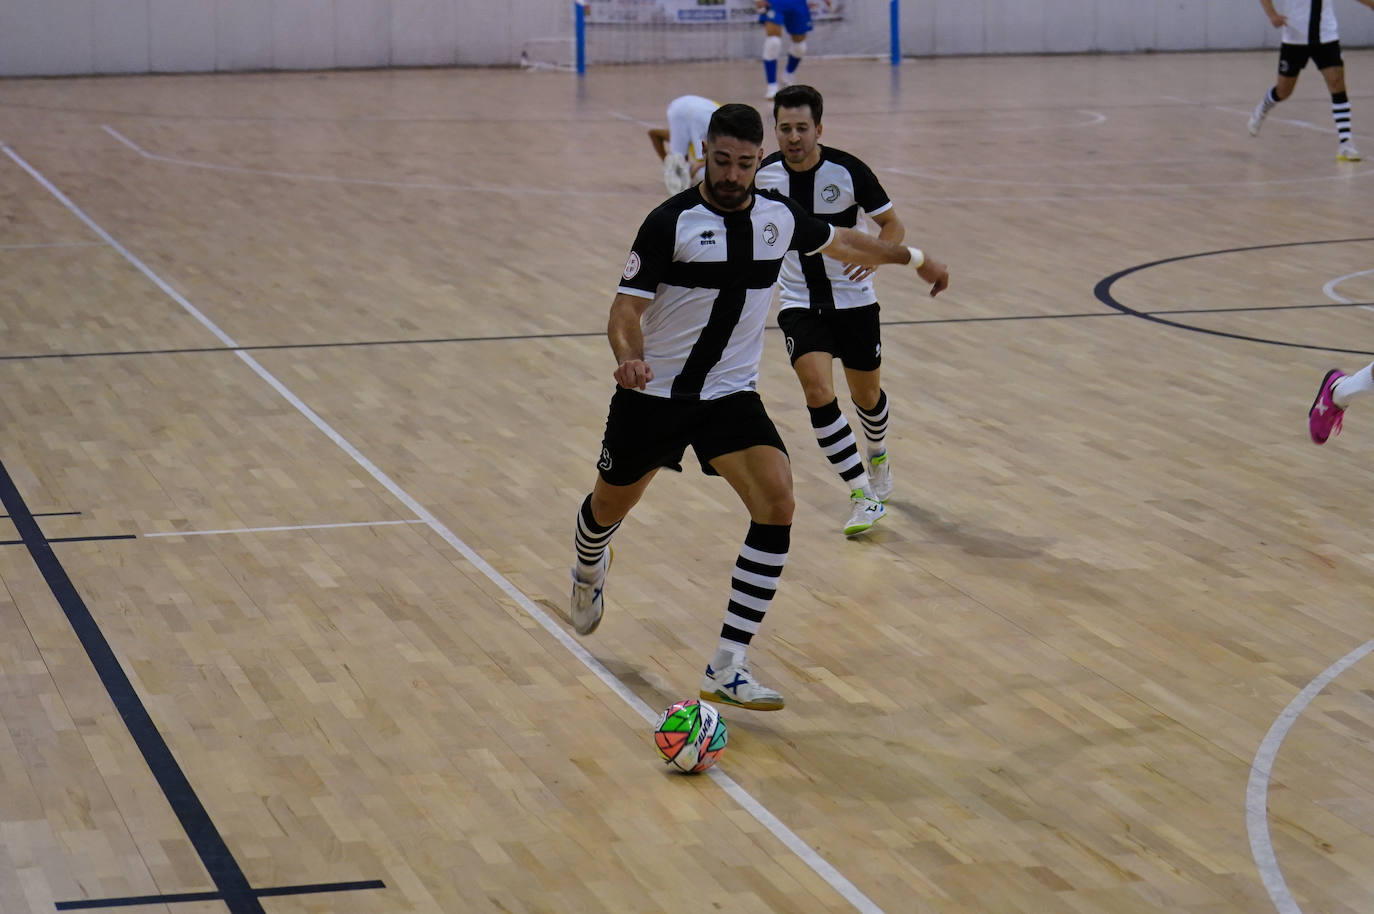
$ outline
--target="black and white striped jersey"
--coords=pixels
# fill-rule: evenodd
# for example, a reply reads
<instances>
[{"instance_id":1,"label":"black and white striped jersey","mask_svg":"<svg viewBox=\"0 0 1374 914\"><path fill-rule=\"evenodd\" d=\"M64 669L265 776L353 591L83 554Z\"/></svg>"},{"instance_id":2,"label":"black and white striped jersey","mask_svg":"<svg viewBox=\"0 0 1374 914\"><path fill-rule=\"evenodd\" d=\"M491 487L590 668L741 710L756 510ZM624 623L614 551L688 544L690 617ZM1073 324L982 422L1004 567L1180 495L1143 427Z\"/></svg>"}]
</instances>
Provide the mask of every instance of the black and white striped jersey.
<instances>
[{"instance_id":1,"label":"black and white striped jersey","mask_svg":"<svg viewBox=\"0 0 1374 914\"><path fill-rule=\"evenodd\" d=\"M655 375L644 392L661 397L710 400L756 387L766 321L783 257L789 251L815 252L831 242L833 227L806 214L796 203L773 191L756 192L748 209L728 212L714 208L694 186L664 201L643 221L623 272L618 292L652 299L641 317L645 359Z\"/></svg>"},{"instance_id":2,"label":"black and white striped jersey","mask_svg":"<svg viewBox=\"0 0 1374 914\"><path fill-rule=\"evenodd\" d=\"M818 165L804 172L794 172L787 168L780 152L775 152L764 158L756 175L756 186L774 189L796 201L808 212L836 226L851 228L856 226L860 209L871 216L885 212L893 206L879 181L866 164L850 153L821 145ZM873 304L877 298L871 278L856 283L846 278L842 263L826 255L788 253L781 272L781 308L814 307L822 310L852 308Z\"/></svg>"},{"instance_id":3,"label":"black and white striped jersey","mask_svg":"<svg viewBox=\"0 0 1374 914\"><path fill-rule=\"evenodd\" d=\"M1333 42L1338 40L1338 28L1333 6L1333 0L1274 0L1275 10L1287 19L1281 33L1281 41L1286 44L1307 45Z\"/></svg>"}]
</instances>

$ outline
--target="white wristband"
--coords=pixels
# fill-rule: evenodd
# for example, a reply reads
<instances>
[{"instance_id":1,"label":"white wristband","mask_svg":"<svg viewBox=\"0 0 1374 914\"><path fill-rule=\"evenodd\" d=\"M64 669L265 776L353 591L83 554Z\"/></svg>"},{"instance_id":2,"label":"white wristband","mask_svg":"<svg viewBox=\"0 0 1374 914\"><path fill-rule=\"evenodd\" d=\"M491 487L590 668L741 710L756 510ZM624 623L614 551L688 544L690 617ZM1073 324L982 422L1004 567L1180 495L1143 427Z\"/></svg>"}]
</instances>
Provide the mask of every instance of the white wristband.
<instances>
[{"instance_id":1,"label":"white wristband","mask_svg":"<svg viewBox=\"0 0 1374 914\"><path fill-rule=\"evenodd\" d=\"M908 246L911 257L910 265L915 269L919 270L925 261L925 256L923 252L920 248Z\"/></svg>"}]
</instances>

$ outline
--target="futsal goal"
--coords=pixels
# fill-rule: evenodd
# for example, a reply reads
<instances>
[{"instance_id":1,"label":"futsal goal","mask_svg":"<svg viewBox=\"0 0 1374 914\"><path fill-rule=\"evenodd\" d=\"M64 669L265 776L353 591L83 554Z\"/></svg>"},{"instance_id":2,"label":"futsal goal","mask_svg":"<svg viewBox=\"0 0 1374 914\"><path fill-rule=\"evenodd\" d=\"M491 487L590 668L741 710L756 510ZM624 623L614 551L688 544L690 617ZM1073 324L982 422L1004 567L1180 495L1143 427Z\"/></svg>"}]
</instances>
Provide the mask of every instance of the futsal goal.
<instances>
[{"instance_id":1,"label":"futsal goal","mask_svg":"<svg viewBox=\"0 0 1374 914\"><path fill-rule=\"evenodd\" d=\"M749 58L758 54L761 30L753 0L573 0L567 4L561 34L525 40L521 63L527 67L569 70L584 74L589 65L723 60ZM820 57L885 57L895 64L900 62L900 0L810 0L814 30L808 37L808 55Z\"/></svg>"}]
</instances>

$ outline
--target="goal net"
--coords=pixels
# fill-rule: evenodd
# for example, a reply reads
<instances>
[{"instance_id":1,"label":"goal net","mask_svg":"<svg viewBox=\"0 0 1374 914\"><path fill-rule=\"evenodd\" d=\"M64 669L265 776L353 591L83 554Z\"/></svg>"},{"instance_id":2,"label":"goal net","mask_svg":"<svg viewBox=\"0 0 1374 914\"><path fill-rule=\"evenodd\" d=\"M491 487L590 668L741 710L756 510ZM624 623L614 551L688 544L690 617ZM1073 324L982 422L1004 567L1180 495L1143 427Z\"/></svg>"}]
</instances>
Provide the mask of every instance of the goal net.
<instances>
[{"instance_id":1,"label":"goal net","mask_svg":"<svg viewBox=\"0 0 1374 914\"><path fill-rule=\"evenodd\" d=\"M562 35L526 40L522 60L527 66L565 68L613 64L745 59L758 56L763 32L753 0L567 0ZM808 37L808 56L887 56L892 46L893 0L810 0L813 28Z\"/></svg>"}]
</instances>

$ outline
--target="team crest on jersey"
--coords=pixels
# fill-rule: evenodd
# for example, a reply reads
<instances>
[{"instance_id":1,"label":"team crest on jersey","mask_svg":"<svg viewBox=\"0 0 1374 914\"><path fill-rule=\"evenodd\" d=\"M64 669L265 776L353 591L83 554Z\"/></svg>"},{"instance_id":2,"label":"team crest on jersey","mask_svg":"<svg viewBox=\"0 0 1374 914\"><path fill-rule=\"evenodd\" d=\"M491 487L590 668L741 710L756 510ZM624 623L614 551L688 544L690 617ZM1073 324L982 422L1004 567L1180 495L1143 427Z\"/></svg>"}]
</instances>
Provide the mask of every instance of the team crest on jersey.
<instances>
[{"instance_id":1,"label":"team crest on jersey","mask_svg":"<svg viewBox=\"0 0 1374 914\"><path fill-rule=\"evenodd\" d=\"M609 450L603 446L599 460L597 464L598 469L605 471L609 471L612 467L612 459Z\"/></svg>"},{"instance_id":2,"label":"team crest on jersey","mask_svg":"<svg viewBox=\"0 0 1374 914\"><path fill-rule=\"evenodd\" d=\"M623 278L627 280L632 279L639 271L641 267L641 261L636 251L631 251L625 266L623 273Z\"/></svg>"},{"instance_id":3,"label":"team crest on jersey","mask_svg":"<svg viewBox=\"0 0 1374 914\"><path fill-rule=\"evenodd\" d=\"M840 192L839 188L833 184L827 184L821 191L821 196L824 201L828 203L833 203L839 198Z\"/></svg>"},{"instance_id":4,"label":"team crest on jersey","mask_svg":"<svg viewBox=\"0 0 1374 914\"><path fill-rule=\"evenodd\" d=\"M773 246L779 238L779 231L775 224L769 222L763 228L763 235L766 245Z\"/></svg>"}]
</instances>

